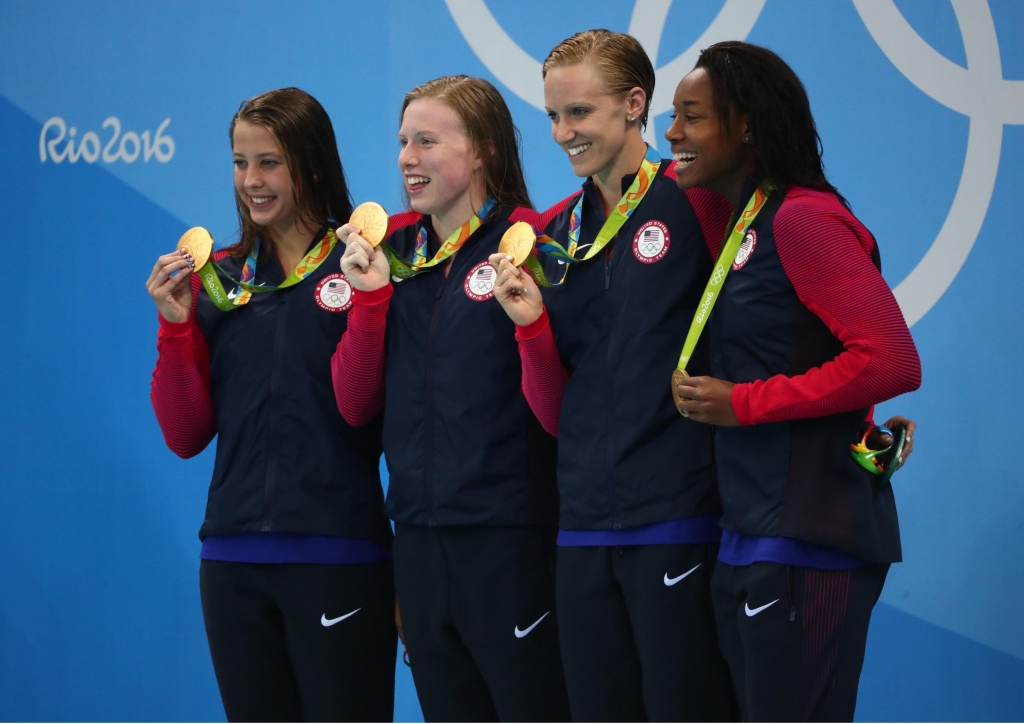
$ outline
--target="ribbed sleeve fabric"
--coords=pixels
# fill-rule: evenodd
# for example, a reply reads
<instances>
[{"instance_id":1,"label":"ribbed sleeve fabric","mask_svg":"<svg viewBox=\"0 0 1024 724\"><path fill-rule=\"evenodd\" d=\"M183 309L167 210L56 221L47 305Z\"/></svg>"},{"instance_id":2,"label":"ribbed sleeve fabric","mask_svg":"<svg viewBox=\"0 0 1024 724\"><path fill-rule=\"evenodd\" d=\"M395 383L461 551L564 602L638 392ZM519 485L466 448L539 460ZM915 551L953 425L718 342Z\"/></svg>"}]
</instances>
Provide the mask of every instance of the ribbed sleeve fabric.
<instances>
[{"instance_id":1,"label":"ribbed sleeve fabric","mask_svg":"<svg viewBox=\"0 0 1024 724\"><path fill-rule=\"evenodd\" d=\"M354 290L353 305L348 313L347 328L332 358L332 378L338 409L349 425L356 426L368 423L383 409L385 401L385 336L387 311L394 287L389 283L382 288L369 292Z\"/></svg>"},{"instance_id":2,"label":"ribbed sleeve fabric","mask_svg":"<svg viewBox=\"0 0 1024 724\"><path fill-rule=\"evenodd\" d=\"M685 191L686 196L695 212L704 235L712 260L717 260L726 231L733 212L732 206L724 196L710 190L697 188L692 188Z\"/></svg>"},{"instance_id":3,"label":"ribbed sleeve fabric","mask_svg":"<svg viewBox=\"0 0 1024 724\"><path fill-rule=\"evenodd\" d=\"M544 308L540 317L530 325L516 327L516 334L523 372L522 385L525 396L535 416L548 433L558 437L558 423L563 395L569 376L560 359L547 312Z\"/></svg>"},{"instance_id":4,"label":"ribbed sleeve fabric","mask_svg":"<svg viewBox=\"0 0 1024 724\"><path fill-rule=\"evenodd\" d=\"M919 388L921 380L921 367L916 348L894 296L870 258L874 241L865 228L829 193L794 188L787 196L773 220L776 246L783 267L801 302L824 322L846 349L834 359L805 373L789 377L780 374L766 380L736 385L732 391L732 405L742 425L822 416L863 408Z\"/></svg>"},{"instance_id":5,"label":"ribbed sleeve fabric","mask_svg":"<svg viewBox=\"0 0 1024 724\"><path fill-rule=\"evenodd\" d=\"M209 352L206 339L198 323L195 301L189 319L183 323L172 323L160 316L157 343L158 357L151 384L151 401L166 443L173 452L184 459L195 456L205 449L217 432L217 424L209 388ZM194 300L198 299L201 283L197 275L193 275L191 281Z\"/></svg>"}]
</instances>

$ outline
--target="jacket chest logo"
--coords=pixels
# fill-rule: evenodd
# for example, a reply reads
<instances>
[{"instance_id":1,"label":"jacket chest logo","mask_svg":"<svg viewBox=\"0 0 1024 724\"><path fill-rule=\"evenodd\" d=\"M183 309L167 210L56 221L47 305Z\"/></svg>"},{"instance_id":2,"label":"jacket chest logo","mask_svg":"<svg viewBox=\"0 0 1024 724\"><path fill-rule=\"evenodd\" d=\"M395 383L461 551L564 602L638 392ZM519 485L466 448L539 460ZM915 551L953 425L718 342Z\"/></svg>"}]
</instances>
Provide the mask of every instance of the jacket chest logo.
<instances>
[{"instance_id":1,"label":"jacket chest logo","mask_svg":"<svg viewBox=\"0 0 1024 724\"><path fill-rule=\"evenodd\" d=\"M670 248L670 236L667 226L660 221L652 220L644 223L636 233L632 246L634 255L639 262L646 264L652 264L662 259Z\"/></svg>"},{"instance_id":2,"label":"jacket chest logo","mask_svg":"<svg viewBox=\"0 0 1024 724\"><path fill-rule=\"evenodd\" d=\"M746 264L753 252L756 246L757 238L756 230L750 229L747 232L736 254L732 267L733 270L739 270Z\"/></svg>"},{"instance_id":3,"label":"jacket chest logo","mask_svg":"<svg viewBox=\"0 0 1024 724\"><path fill-rule=\"evenodd\" d=\"M465 278L464 287L465 294L474 301L485 301L492 298L497 273L489 262L485 261L478 264L471 269Z\"/></svg>"},{"instance_id":4,"label":"jacket chest logo","mask_svg":"<svg viewBox=\"0 0 1024 724\"><path fill-rule=\"evenodd\" d=\"M347 311L353 304L353 290L347 278L341 273L333 273L322 278L315 288L314 295L316 303L324 310L337 313Z\"/></svg>"}]
</instances>

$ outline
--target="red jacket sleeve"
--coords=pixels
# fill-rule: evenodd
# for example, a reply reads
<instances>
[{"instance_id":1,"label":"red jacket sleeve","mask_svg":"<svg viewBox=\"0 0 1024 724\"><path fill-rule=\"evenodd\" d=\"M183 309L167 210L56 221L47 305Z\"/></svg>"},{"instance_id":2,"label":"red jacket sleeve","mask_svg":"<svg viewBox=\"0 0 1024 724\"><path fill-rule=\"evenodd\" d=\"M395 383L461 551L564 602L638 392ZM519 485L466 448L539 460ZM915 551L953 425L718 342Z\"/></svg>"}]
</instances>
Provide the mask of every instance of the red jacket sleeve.
<instances>
[{"instance_id":1,"label":"red jacket sleeve","mask_svg":"<svg viewBox=\"0 0 1024 724\"><path fill-rule=\"evenodd\" d=\"M522 385L525 396L535 416L548 433L557 437L562 398L569 376L560 360L546 308L540 317L530 325L516 327L516 333L523 371Z\"/></svg>"},{"instance_id":2,"label":"red jacket sleeve","mask_svg":"<svg viewBox=\"0 0 1024 724\"><path fill-rule=\"evenodd\" d=\"M830 194L809 191L790 194L777 213L774 222L775 243L783 267L802 303L821 319L846 348L836 358L797 376L777 375L766 380L735 385L732 392L732 405L742 425L823 416L867 407L918 388L921 381L920 359L902 314L889 287L870 258L874 242L867 230Z\"/></svg>"},{"instance_id":3,"label":"red jacket sleeve","mask_svg":"<svg viewBox=\"0 0 1024 724\"><path fill-rule=\"evenodd\" d=\"M207 342L196 317L195 301L189 319L183 323L171 323L158 315L160 323L157 342L158 358L151 381L151 401L166 443L173 452L183 458L195 456L206 448L217 432L217 424L209 387L209 354ZM198 296L201 282L195 274L191 279L194 301Z\"/></svg>"},{"instance_id":4,"label":"red jacket sleeve","mask_svg":"<svg viewBox=\"0 0 1024 724\"><path fill-rule=\"evenodd\" d=\"M385 336L387 309L395 287L390 283L380 289L369 292L354 291L353 307L348 311L347 328L338 345L331 364L333 384L338 408L345 420L354 427L368 423L383 409L385 400Z\"/></svg>"}]
</instances>

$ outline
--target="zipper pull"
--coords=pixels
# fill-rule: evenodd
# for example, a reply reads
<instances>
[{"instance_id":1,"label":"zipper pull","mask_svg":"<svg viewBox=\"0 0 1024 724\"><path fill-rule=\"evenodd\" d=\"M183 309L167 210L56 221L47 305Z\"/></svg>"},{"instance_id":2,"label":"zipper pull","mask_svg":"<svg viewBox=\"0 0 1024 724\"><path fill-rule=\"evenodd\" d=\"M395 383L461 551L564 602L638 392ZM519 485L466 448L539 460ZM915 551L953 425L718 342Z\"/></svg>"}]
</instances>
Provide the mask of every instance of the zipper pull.
<instances>
[{"instance_id":1,"label":"zipper pull","mask_svg":"<svg viewBox=\"0 0 1024 724\"><path fill-rule=\"evenodd\" d=\"M605 289L608 290L610 289L610 284L611 272L610 261L606 260L605 277Z\"/></svg>"},{"instance_id":2,"label":"zipper pull","mask_svg":"<svg viewBox=\"0 0 1024 724\"><path fill-rule=\"evenodd\" d=\"M790 618L790 622L794 622L795 620L796 612L796 608L795 604L791 604Z\"/></svg>"}]
</instances>

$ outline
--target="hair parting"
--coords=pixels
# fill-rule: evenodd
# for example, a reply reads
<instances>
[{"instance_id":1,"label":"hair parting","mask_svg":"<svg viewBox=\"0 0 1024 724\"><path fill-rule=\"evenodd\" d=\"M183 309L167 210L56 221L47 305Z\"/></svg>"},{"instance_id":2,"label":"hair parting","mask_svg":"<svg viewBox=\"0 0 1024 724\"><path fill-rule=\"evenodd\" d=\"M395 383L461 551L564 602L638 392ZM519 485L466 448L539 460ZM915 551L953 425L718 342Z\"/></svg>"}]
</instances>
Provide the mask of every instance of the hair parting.
<instances>
[{"instance_id":1,"label":"hair parting","mask_svg":"<svg viewBox=\"0 0 1024 724\"><path fill-rule=\"evenodd\" d=\"M656 76L653 64L641 45L633 36L604 29L593 29L580 32L562 41L551 50L542 66L542 74L544 78L551 69L575 65L590 59L595 63L604 82L606 91L613 95L626 97L633 88L641 88L646 95L646 105L639 117L639 128L646 129L650 107L654 92Z\"/></svg>"}]
</instances>

